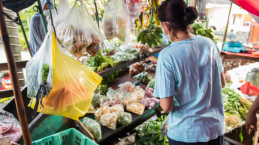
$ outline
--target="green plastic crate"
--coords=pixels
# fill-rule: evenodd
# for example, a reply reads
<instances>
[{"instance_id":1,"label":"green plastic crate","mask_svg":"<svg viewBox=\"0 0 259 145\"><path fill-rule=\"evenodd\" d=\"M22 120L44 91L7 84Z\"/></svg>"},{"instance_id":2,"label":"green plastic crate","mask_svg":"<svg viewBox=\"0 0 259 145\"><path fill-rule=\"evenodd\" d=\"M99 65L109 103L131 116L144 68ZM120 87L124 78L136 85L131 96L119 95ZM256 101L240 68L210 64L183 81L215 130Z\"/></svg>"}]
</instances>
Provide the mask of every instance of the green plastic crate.
<instances>
[{"instance_id":1,"label":"green plastic crate","mask_svg":"<svg viewBox=\"0 0 259 145\"><path fill-rule=\"evenodd\" d=\"M73 128L66 130L52 135L41 139L33 142L32 144L35 145L98 145L98 144L94 142L90 139L75 129Z\"/></svg>"}]
</instances>

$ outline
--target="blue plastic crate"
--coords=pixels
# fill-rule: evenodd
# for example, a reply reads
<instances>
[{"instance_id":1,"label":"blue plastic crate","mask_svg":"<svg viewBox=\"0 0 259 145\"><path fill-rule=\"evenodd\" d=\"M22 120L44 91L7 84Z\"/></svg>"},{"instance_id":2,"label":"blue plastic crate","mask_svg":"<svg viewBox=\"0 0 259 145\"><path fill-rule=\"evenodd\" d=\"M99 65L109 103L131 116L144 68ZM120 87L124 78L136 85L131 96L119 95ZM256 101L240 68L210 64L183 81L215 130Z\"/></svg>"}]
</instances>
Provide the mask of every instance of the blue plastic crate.
<instances>
[{"instance_id":1,"label":"blue plastic crate","mask_svg":"<svg viewBox=\"0 0 259 145\"><path fill-rule=\"evenodd\" d=\"M84 135L80 132L73 128L66 130L52 135L38 140L33 142L32 145L99 145Z\"/></svg>"}]
</instances>

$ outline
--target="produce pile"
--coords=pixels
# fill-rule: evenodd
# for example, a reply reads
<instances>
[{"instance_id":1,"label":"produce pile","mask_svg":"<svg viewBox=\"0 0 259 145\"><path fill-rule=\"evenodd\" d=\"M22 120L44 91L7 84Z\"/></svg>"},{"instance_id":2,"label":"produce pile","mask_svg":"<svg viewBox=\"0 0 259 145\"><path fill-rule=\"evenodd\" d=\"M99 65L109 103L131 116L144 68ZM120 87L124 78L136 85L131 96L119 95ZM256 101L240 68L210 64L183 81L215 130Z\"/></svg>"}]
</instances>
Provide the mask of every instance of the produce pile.
<instances>
[{"instance_id":1,"label":"produce pile","mask_svg":"<svg viewBox=\"0 0 259 145\"><path fill-rule=\"evenodd\" d=\"M136 141L134 144L135 145L168 145L169 143L167 136L166 136L161 133L161 129L162 125L166 118L167 117L163 115L156 121L150 121L143 125L137 128L137 132Z\"/></svg>"},{"instance_id":2,"label":"produce pile","mask_svg":"<svg viewBox=\"0 0 259 145\"><path fill-rule=\"evenodd\" d=\"M124 126L129 125L132 121L132 117L131 113L139 115L143 115L145 108L151 109L153 106L159 102L159 99L153 96L154 88L147 88L144 90L140 87L135 85L130 82L126 82L118 86L120 87L116 90L109 88L107 93L103 93L105 96L96 94L93 97L92 101L92 105L95 110L94 114L95 118L95 122L101 125L113 130L116 130L117 124L124 125ZM91 126L85 123L90 121L85 118L83 124L89 129L92 134L98 134L96 139L100 139L98 125L93 125L94 128L90 128ZM108 84L111 82L108 80L103 80L102 84L103 82ZM154 84L154 82L151 83ZM149 86L152 87L152 85ZM94 120L89 120L92 121ZM97 133L96 132L97 129Z\"/></svg>"},{"instance_id":3,"label":"produce pile","mask_svg":"<svg viewBox=\"0 0 259 145\"><path fill-rule=\"evenodd\" d=\"M248 113L248 111L252 104L251 102L241 97L240 94L237 93L232 89L228 87L226 87L222 90L223 94L224 106L225 113L226 131L228 131L239 126L246 118Z\"/></svg>"},{"instance_id":4,"label":"produce pile","mask_svg":"<svg viewBox=\"0 0 259 145\"><path fill-rule=\"evenodd\" d=\"M219 38L212 33L212 29L210 28L205 28L201 22L196 22L192 24L191 27L192 28L191 33L196 34L194 35L199 35L204 36L211 39L217 44L217 43L219 39Z\"/></svg>"},{"instance_id":5,"label":"produce pile","mask_svg":"<svg viewBox=\"0 0 259 145\"><path fill-rule=\"evenodd\" d=\"M152 47L154 46L158 47L159 45L159 43L163 43L162 37L161 33L163 33L160 27L155 27L153 30L151 29L144 30L139 33L137 37L137 42L140 42L140 40L142 44L147 44L150 48L154 48Z\"/></svg>"}]
</instances>

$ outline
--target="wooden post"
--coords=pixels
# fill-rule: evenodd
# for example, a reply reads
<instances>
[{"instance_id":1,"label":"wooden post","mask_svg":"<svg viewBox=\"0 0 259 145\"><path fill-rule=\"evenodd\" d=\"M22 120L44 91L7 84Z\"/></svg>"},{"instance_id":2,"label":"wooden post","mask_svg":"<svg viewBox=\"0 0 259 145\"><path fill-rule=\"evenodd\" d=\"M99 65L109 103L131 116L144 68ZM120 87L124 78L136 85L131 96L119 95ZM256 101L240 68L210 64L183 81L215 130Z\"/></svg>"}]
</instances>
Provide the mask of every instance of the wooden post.
<instances>
[{"instance_id":1,"label":"wooden post","mask_svg":"<svg viewBox=\"0 0 259 145\"><path fill-rule=\"evenodd\" d=\"M234 0L231 0L230 8L229 11L227 23L224 35L223 39L222 48L223 48L225 40L226 40L226 37L228 29L229 21L231 12L232 6Z\"/></svg>"},{"instance_id":2,"label":"wooden post","mask_svg":"<svg viewBox=\"0 0 259 145\"><path fill-rule=\"evenodd\" d=\"M30 134L27 121L26 114L22 97L20 85L17 72L16 65L13 55L10 42L9 36L7 30L5 18L3 14L0 14L0 21L1 35L3 39L3 47L4 45L5 53L7 58L8 66L10 73L12 83L13 91L15 98L16 107L19 120L22 131L23 136L25 145L32 145ZM3 11L3 7L2 0L0 0L0 11Z\"/></svg>"}]
</instances>

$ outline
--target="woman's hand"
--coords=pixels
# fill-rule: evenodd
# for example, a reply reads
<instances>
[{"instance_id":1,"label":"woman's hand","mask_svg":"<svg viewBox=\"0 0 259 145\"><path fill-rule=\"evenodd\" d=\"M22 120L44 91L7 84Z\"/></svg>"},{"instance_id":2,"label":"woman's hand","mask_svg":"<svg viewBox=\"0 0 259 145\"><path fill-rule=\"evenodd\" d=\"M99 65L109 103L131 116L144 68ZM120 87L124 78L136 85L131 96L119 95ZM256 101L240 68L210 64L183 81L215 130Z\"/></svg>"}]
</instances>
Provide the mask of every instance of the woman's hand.
<instances>
[{"instance_id":1,"label":"woman's hand","mask_svg":"<svg viewBox=\"0 0 259 145\"><path fill-rule=\"evenodd\" d=\"M253 131L251 130L257 131L257 119L256 114L252 113L249 113L245 121L246 123L246 130L249 135L251 135L249 134Z\"/></svg>"}]
</instances>

